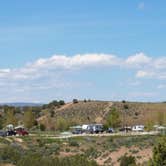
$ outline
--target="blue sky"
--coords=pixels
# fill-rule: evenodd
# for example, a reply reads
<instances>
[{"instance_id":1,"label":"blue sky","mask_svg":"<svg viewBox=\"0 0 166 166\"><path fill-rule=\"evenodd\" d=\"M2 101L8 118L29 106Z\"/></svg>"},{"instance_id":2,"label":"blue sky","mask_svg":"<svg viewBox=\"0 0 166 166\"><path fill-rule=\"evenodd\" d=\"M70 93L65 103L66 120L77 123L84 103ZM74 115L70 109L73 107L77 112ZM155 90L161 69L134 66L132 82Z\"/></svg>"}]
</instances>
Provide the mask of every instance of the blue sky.
<instances>
[{"instance_id":1,"label":"blue sky","mask_svg":"<svg viewBox=\"0 0 166 166\"><path fill-rule=\"evenodd\" d=\"M32 101L39 102L47 102L54 99L63 99L69 101L75 98L83 99L88 98L102 100L117 100L146 101L165 101L166 93L166 52L165 48L166 38L166 2L162 0L157 1L155 0L127 0L123 1L117 0L86 0L82 1L76 0L63 0L59 1L55 0L39 1L5 0L7 1L1 1L0 10L0 98L1 102L10 102L23 101L28 102Z\"/></svg>"}]
</instances>

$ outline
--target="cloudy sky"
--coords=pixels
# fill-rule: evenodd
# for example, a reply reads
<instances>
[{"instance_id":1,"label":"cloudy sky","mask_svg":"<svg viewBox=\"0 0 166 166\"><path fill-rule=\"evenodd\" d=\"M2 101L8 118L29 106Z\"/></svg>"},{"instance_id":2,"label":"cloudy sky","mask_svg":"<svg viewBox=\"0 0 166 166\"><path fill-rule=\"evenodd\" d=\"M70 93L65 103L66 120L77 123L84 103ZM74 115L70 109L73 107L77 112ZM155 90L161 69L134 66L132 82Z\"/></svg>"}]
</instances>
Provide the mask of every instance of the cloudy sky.
<instances>
[{"instance_id":1,"label":"cloudy sky","mask_svg":"<svg viewBox=\"0 0 166 166\"><path fill-rule=\"evenodd\" d=\"M7 0L1 2L0 9L0 102L47 102L54 99L62 99L69 101L75 98L83 99L112 100L153 101L166 101L166 95L166 9L165 11L166 3L164 0L146 0L142 1L138 0L127 0L123 1L119 0L69 0L49 0L45 1L37 0L21 1L23 0Z\"/></svg>"}]
</instances>

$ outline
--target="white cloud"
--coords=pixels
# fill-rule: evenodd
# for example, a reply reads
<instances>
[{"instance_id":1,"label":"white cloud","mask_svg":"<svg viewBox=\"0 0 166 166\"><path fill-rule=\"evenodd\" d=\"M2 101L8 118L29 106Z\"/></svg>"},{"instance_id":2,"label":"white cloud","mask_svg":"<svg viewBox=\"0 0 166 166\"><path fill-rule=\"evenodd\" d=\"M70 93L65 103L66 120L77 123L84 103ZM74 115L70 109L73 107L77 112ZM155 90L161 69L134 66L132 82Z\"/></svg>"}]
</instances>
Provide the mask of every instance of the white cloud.
<instances>
[{"instance_id":1,"label":"white cloud","mask_svg":"<svg viewBox=\"0 0 166 166\"><path fill-rule=\"evenodd\" d=\"M143 53L139 53L132 56L129 56L126 60L126 65L129 66L139 67L143 65L150 64L150 63L152 59L153 58L151 58L147 56Z\"/></svg>"},{"instance_id":2,"label":"white cloud","mask_svg":"<svg viewBox=\"0 0 166 166\"><path fill-rule=\"evenodd\" d=\"M142 84L142 78L151 79L166 80L166 58L162 57L154 58L143 53L138 53L125 58L123 58L116 55L108 54L78 54L73 56L59 55L54 55L48 58L41 58L20 68L10 69L0 69L0 82L1 96L7 94L10 96L15 96L16 93L19 94L21 93L29 98L31 98L30 94L36 92L36 93L41 92L56 90L60 89L72 89L72 86L80 87L87 86L88 79L84 82L79 82L74 74L76 73L80 73L84 70L88 70L88 68L95 69L94 71L104 68L115 69L111 71L115 71L117 69L122 69L126 72L130 71L133 75L128 79L135 80L136 75L136 81L129 82L127 86L140 86L140 79ZM94 84L91 81L90 84Z\"/></svg>"},{"instance_id":3,"label":"white cloud","mask_svg":"<svg viewBox=\"0 0 166 166\"><path fill-rule=\"evenodd\" d=\"M49 58L45 58L39 59L33 63L30 63L23 67L24 68L16 69L1 69L0 72L0 78L8 78L10 77L12 79L30 79L39 78L43 76L48 75L52 72L63 70L68 70L79 69L87 67L91 67L108 66L114 66L122 64L120 58L117 57L113 55L101 54L85 54L83 55L68 56L60 55L55 55Z\"/></svg>"},{"instance_id":4,"label":"white cloud","mask_svg":"<svg viewBox=\"0 0 166 166\"><path fill-rule=\"evenodd\" d=\"M154 67L157 69L166 69L166 57L162 57L157 59L156 60L154 63Z\"/></svg>"},{"instance_id":5,"label":"white cloud","mask_svg":"<svg viewBox=\"0 0 166 166\"><path fill-rule=\"evenodd\" d=\"M136 76L138 78L154 79L162 80L166 80L166 71L162 71L154 70L155 69L150 70L146 69L148 70L141 70L137 71Z\"/></svg>"},{"instance_id":6,"label":"white cloud","mask_svg":"<svg viewBox=\"0 0 166 166\"><path fill-rule=\"evenodd\" d=\"M126 69L131 68L136 71L136 77L141 78L151 78L166 79L166 58L162 57L157 58L155 59L142 53L137 53L137 54L130 56L125 59L119 57L111 54L84 54L80 55L80 54L72 56L58 55L51 56L50 58L43 58L39 59L32 63L30 63L21 68L13 69L0 69L0 79L4 79L19 80L30 80L37 79L48 76L52 76L56 74L61 72L65 72L74 70L83 69L89 67L93 68L94 67L115 67L122 68Z\"/></svg>"},{"instance_id":7,"label":"white cloud","mask_svg":"<svg viewBox=\"0 0 166 166\"><path fill-rule=\"evenodd\" d=\"M55 55L47 59L40 59L38 60L34 63L29 65L30 67L35 68L62 68L66 69L77 68L90 66L107 65L117 65L115 64L119 63L119 59L115 56L114 55L100 54L87 54L79 55L80 54L71 57L62 55Z\"/></svg>"}]
</instances>

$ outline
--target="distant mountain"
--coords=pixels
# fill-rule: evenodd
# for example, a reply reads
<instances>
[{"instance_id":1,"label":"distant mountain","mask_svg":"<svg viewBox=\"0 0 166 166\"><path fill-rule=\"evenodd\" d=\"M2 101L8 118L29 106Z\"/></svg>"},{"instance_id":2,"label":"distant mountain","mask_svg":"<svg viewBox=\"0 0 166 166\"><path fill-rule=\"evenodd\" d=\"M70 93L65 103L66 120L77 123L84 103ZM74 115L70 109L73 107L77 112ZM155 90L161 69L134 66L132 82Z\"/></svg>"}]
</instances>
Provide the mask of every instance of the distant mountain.
<instances>
[{"instance_id":1,"label":"distant mountain","mask_svg":"<svg viewBox=\"0 0 166 166\"><path fill-rule=\"evenodd\" d=\"M10 106L19 107L31 106L30 107L38 106L42 106L44 104L42 103L32 103L20 102L17 102L13 103L0 103L0 106L6 105Z\"/></svg>"}]
</instances>

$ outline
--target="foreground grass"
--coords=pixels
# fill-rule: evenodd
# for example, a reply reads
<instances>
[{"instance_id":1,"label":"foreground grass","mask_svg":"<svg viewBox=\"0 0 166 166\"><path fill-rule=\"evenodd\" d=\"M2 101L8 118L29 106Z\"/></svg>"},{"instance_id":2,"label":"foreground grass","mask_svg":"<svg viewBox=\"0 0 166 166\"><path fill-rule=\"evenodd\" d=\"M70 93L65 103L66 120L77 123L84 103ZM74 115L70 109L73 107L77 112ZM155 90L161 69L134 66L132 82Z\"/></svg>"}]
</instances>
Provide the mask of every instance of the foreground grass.
<instances>
[{"instance_id":1,"label":"foreground grass","mask_svg":"<svg viewBox=\"0 0 166 166\"><path fill-rule=\"evenodd\" d=\"M23 165L22 163L28 160L31 156L35 156L34 161L41 157L41 161L46 162L44 158L47 158L54 163L55 162L60 163L62 158L67 162L74 162L75 159L70 157L76 156L77 160L82 161L82 163L90 164L95 165L95 161L100 165L111 165L109 164L115 165L119 162L121 155L124 155L126 153L134 155L137 159L137 163L143 163L149 160L150 156L146 157L146 153L151 153L153 147L156 141L160 136L126 136L94 137L89 137L91 136L68 138L64 139L44 138L39 136L33 137L29 136L27 137L17 137L0 138L0 163L11 163L15 165L19 165L19 161ZM39 164L42 166L42 163Z\"/></svg>"}]
</instances>

